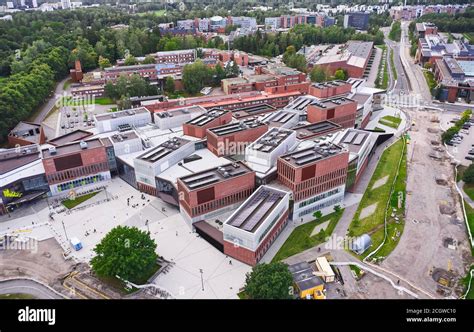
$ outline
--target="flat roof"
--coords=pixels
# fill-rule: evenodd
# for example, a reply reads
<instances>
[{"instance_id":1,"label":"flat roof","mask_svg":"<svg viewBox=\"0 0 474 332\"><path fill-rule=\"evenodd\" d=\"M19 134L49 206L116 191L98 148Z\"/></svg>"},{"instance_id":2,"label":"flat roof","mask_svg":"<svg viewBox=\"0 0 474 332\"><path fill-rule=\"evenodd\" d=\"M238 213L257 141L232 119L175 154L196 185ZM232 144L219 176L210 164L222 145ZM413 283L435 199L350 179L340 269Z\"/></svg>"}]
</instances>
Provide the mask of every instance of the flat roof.
<instances>
[{"instance_id":1,"label":"flat roof","mask_svg":"<svg viewBox=\"0 0 474 332\"><path fill-rule=\"evenodd\" d=\"M344 146L348 148L349 151L354 153L358 153L360 149L365 142L371 134L371 133L358 130L354 129L348 129L344 134L339 141L339 144Z\"/></svg>"},{"instance_id":2,"label":"flat roof","mask_svg":"<svg viewBox=\"0 0 474 332\"><path fill-rule=\"evenodd\" d=\"M294 131L288 129L278 128L272 128L263 135L256 141L251 144L248 148L254 150L264 153L270 153L290 136Z\"/></svg>"},{"instance_id":3,"label":"flat roof","mask_svg":"<svg viewBox=\"0 0 474 332\"><path fill-rule=\"evenodd\" d=\"M211 185L213 185L219 182L223 182L236 177L253 172L251 169L247 167L244 163L240 162L235 162L205 170L200 172L178 178L186 187L189 191L193 191Z\"/></svg>"},{"instance_id":4,"label":"flat roof","mask_svg":"<svg viewBox=\"0 0 474 332\"><path fill-rule=\"evenodd\" d=\"M39 146L35 144L31 144L33 145L23 146L19 148L5 149L7 150L0 151L0 174L4 174L34 161L40 159L39 150Z\"/></svg>"},{"instance_id":5,"label":"flat roof","mask_svg":"<svg viewBox=\"0 0 474 332\"><path fill-rule=\"evenodd\" d=\"M112 142L113 143L118 143L122 142L139 138L135 131L129 131L127 132L123 132L115 134L109 137L109 138Z\"/></svg>"},{"instance_id":6,"label":"flat roof","mask_svg":"<svg viewBox=\"0 0 474 332\"><path fill-rule=\"evenodd\" d=\"M302 111L306 110L307 106L313 102L313 101L318 100L316 97L309 95L303 95L295 99L284 108L286 109L293 110Z\"/></svg>"},{"instance_id":7,"label":"flat roof","mask_svg":"<svg viewBox=\"0 0 474 332\"><path fill-rule=\"evenodd\" d=\"M280 157L291 164L296 167L300 167L314 162L323 160L338 154L342 151L341 147L332 143L326 142L322 142L324 143L317 144L313 147L306 148L304 149L291 152Z\"/></svg>"},{"instance_id":8,"label":"flat roof","mask_svg":"<svg viewBox=\"0 0 474 332\"><path fill-rule=\"evenodd\" d=\"M82 140L93 135L93 133L80 129L78 129L73 131L49 140L48 143L56 146Z\"/></svg>"},{"instance_id":9,"label":"flat roof","mask_svg":"<svg viewBox=\"0 0 474 332\"><path fill-rule=\"evenodd\" d=\"M236 122L227 124L209 129L211 132L218 136L223 136L236 133L237 132L243 131L259 127L264 126L265 124L255 119L246 119L239 122Z\"/></svg>"},{"instance_id":10,"label":"flat roof","mask_svg":"<svg viewBox=\"0 0 474 332\"><path fill-rule=\"evenodd\" d=\"M226 222L226 224L249 232L254 233L267 217L279 204L287 193L267 186L260 186L237 210Z\"/></svg>"},{"instance_id":11,"label":"flat roof","mask_svg":"<svg viewBox=\"0 0 474 332\"><path fill-rule=\"evenodd\" d=\"M180 108L175 108L170 110L159 112L153 113L160 118L165 118L193 113L201 113L206 112L206 108L205 110L202 106L196 105L192 105L194 106L188 106Z\"/></svg>"},{"instance_id":12,"label":"flat roof","mask_svg":"<svg viewBox=\"0 0 474 332\"><path fill-rule=\"evenodd\" d=\"M349 84L351 84L346 81L340 80L335 80L331 81L318 83L312 83L311 86L318 89L324 89L333 87L337 87Z\"/></svg>"},{"instance_id":13,"label":"flat roof","mask_svg":"<svg viewBox=\"0 0 474 332\"><path fill-rule=\"evenodd\" d=\"M99 121L103 121L112 119L125 117L132 116L138 114L150 113L149 112L145 107L139 107L137 108L124 110L122 111L111 112L103 113L95 115L96 120Z\"/></svg>"},{"instance_id":14,"label":"flat roof","mask_svg":"<svg viewBox=\"0 0 474 332\"><path fill-rule=\"evenodd\" d=\"M154 163L175 151L191 141L180 137L174 137L162 143L156 147L140 155L137 159L143 160L152 163Z\"/></svg>"},{"instance_id":15,"label":"flat roof","mask_svg":"<svg viewBox=\"0 0 474 332\"><path fill-rule=\"evenodd\" d=\"M332 108L343 105L349 104L354 102L354 100L344 97L336 97L338 98L333 98L322 100L313 100L310 105L317 107L321 109Z\"/></svg>"},{"instance_id":16,"label":"flat roof","mask_svg":"<svg viewBox=\"0 0 474 332\"><path fill-rule=\"evenodd\" d=\"M474 76L474 62L473 60L469 61L463 60L457 60L458 65L467 77L468 76Z\"/></svg>"},{"instance_id":17,"label":"flat roof","mask_svg":"<svg viewBox=\"0 0 474 332\"><path fill-rule=\"evenodd\" d=\"M276 110L276 108L266 103L262 103L260 104L254 105L241 107L232 109L233 115L237 119L246 117L259 115L265 113L272 112Z\"/></svg>"},{"instance_id":18,"label":"flat roof","mask_svg":"<svg viewBox=\"0 0 474 332\"><path fill-rule=\"evenodd\" d=\"M87 148L83 149L81 146L81 142L75 142L62 145L54 147L55 153L51 154L52 151L48 149L43 149L42 152L44 159L52 157L56 157L82 151L84 150L97 148L103 147L103 144L99 138L94 138L83 142L87 143Z\"/></svg>"},{"instance_id":19,"label":"flat roof","mask_svg":"<svg viewBox=\"0 0 474 332\"><path fill-rule=\"evenodd\" d=\"M108 67L103 70L106 72L119 72L133 70L151 69L155 69L156 64L137 64L139 65L122 66Z\"/></svg>"},{"instance_id":20,"label":"flat roof","mask_svg":"<svg viewBox=\"0 0 474 332\"><path fill-rule=\"evenodd\" d=\"M323 282L321 278L313 274L314 270L307 262L303 262L287 266L292 275L294 282L301 291L307 290L319 286L323 284Z\"/></svg>"},{"instance_id":21,"label":"flat roof","mask_svg":"<svg viewBox=\"0 0 474 332\"><path fill-rule=\"evenodd\" d=\"M207 112L203 114L202 114L195 118L186 122L186 124L192 125L194 126L201 127L218 118L230 112L230 111L218 109L212 109Z\"/></svg>"},{"instance_id":22,"label":"flat roof","mask_svg":"<svg viewBox=\"0 0 474 332\"><path fill-rule=\"evenodd\" d=\"M10 132L8 135L11 136L26 139L32 143L40 143L39 140L41 126L40 124L32 123L33 122L20 121Z\"/></svg>"},{"instance_id":23,"label":"flat roof","mask_svg":"<svg viewBox=\"0 0 474 332\"><path fill-rule=\"evenodd\" d=\"M271 123L283 125L296 116L297 117L299 118L299 114L296 113L291 111L285 110L280 110L270 114L264 118L263 117L262 121Z\"/></svg>"},{"instance_id":24,"label":"flat roof","mask_svg":"<svg viewBox=\"0 0 474 332\"><path fill-rule=\"evenodd\" d=\"M292 128L297 134L297 138L301 139L318 136L319 135L323 135L331 131L335 131L341 129L341 126L331 121L326 120L320 122L308 124L308 125L299 126Z\"/></svg>"}]
</instances>

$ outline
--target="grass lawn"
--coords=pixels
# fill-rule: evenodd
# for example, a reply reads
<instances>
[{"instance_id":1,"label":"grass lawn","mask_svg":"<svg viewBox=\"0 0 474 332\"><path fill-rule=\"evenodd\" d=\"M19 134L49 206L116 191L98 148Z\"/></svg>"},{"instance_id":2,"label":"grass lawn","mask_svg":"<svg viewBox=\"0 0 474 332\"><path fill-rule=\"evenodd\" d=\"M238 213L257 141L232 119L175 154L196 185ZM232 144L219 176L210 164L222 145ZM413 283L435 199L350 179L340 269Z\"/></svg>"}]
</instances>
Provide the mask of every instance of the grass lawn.
<instances>
[{"instance_id":1,"label":"grass lawn","mask_svg":"<svg viewBox=\"0 0 474 332\"><path fill-rule=\"evenodd\" d=\"M386 59L387 46L385 45L379 45L375 47L381 48L382 52L382 58L379 67L376 80L375 81L375 85L377 88L386 89L388 84L388 67Z\"/></svg>"},{"instance_id":2,"label":"grass lawn","mask_svg":"<svg viewBox=\"0 0 474 332\"><path fill-rule=\"evenodd\" d=\"M379 127L375 127L374 130L375 131L382 132L384 132L387 131Z\"/></svg>"},{"instance_id":3,"label":"grass lawn","mask_svg":"<svg viewBox=\"0 0 474 332\"><path fill-rule=\"evenodd\" d=\"M474 277L471 281L471 283L469 291L467 294L465 299L469 299L470 300L474 299ZM466 275L467 276L462 279L462 282L465 286L465 288L464 293L467 289L470 277L470 273L474 268L474 266L471 266L471 267Z\"/></svg>"},{"instance_id":4,"label":"grass lawn","mask_svg":"<svg viewBox=\"0 0 474 332\"><path fill-rule=\"evenodd\" d=\"M280 261L308 249L323 243L327 237L331 235L343 213L343 208L342 210L327 215L318 220L314 220L302 225L296 227L285 242L272 260L274 262ZM311 234L316 226L328 221L329 219L329 224L325 230L313 236Z\"/></svg>"},{"instance_id":5,"label":"grass lawn","mask_svg":"<svg viewBox=\"0 0 474 332\"><path fill-rule=\"evenodd\" d=\"M474 200L474 184L464 184L463 189L466 194L473 200Z\"/></svg>"},{"instance_id":6,"label":"grass lawn","mask_svg":"<svg viewBox=\"0 0 474 332\"><path fill-rule=\"evenodd\" d=\"M71 83L72 83L70 79L69 79L65 81L63 85L63 90L67 90Z\"/></svg>"},{"instance_id":7,"label":"grass lawn","mask_svg":"<svg viewBox=\"0 0 474 332\"><path fill-rule=\"evenodd\" d=\"M393 116L388 115L383 117L379 120L379 123L395 129L397 129L399 126L401 122L401 118Z\"/></svg>"},{"instance_id":8,"label":"grass lawn","mask_svg":"<svg viewBox=\"0 0 474 332\"><path fill-rule=\"evenodd\" d=\"M0 294L0 299L35 299L37 298L29 294L19 293L13 293L11 294Z\"/></svg>"},{"instance_id":9,"label":"grass lawn","mask_svg":"<svg viewBox=\"0 0 474 332\"><path fill-rule=\"evenodd\" d=\"M85 194L85 195L77 197L76 198L75 200L70 200L70 199L63 201L62 202L62 203L66 208L71 209L82 203L96 195L99 192L95 192L93 193Z\"/></svg>"},{"instance_id":10,"label":"grass lawn","mask_svg":"<svg viewBox=\"0 0 474 332\"><path fill-rule=\"evenodd\" d=\"M391 66L392 74L394 80L397 80L398 76L397 77L397 73L394 63L394 53L393 49L390 53L390 62Z\"/></svg>"},{"instance_id":11,"label":"grass lawn","mask_svg":"<svg viewBox=\"0 0 474 332\"><path fill-rule=\"evenodd\" d=\"M356 265L349 265L350 269L355 273L357 279L359 279L360 278L362 274L362 270Z\"/></svg>"},{"instance_id":12,"label":"grass lawn","mask_svg":"<svg viewBox=\"0 0 474 332\"><path fill-rule=\"evenodd\" d=\"M428 85L431 92L433 94L434 91L432 90L435 88L437 84L435 78L434 79L434 75L431 71L425 70L423 72Z\"/></svg>"},{"instance_id":13,"label":"grass lawn","mask_svg":"<svg viewBox=\"0 0 474 332\"><path fill-rule=\"evenodd\" d=\"M372 237L372 248L375 249L383 241L384 233L384 222L385 210L387 202L390 198L390 208L398 206L398 193L403 192L402 208L395 213L402 221L399 225L393 221L388 224L388 236L386 244L379 251L378 256L385 256L392 251L395 246L398 239L392 242L391 238L396 231L403 232L403 216L405 200L406 160L406 148L402 162L399 176L396 181L394 191L392 196L390 196L390 190L396 174L399 159L402 153L403 149L405 143L401 139L384 151L359 205L349 229L350 236L359 236L367 232ZM367 217L360 219L360 215L363 209L377 203L375 211ZM373 189L372 188L376 181L388 176L385 184ZM368 249L364 254L371 253Z\"/></svg>"},{"instance_id":14,"label":"grass lawn","mask_svg":"<svg viewBox=\"0 0 474 332\"><path fill-rule=\"evenodd\" d=\"M471 233L474 238L474 210L469 204L469 203L464 200L464 203L468 220L468 222L471 232Z\"/></svg>"},{"instance_id":15,"label":"grass lawn","mask_svg":"<svg viewBox=\"0 0 474 332\"><path fill-rule=\"evenodd\" d=\"M158 17L164 16L166 14L166 10L163 9L163 10L148 11L146 12L136 14L139 16L142 16L151 14Z\"/></svg>"}]
</instances>

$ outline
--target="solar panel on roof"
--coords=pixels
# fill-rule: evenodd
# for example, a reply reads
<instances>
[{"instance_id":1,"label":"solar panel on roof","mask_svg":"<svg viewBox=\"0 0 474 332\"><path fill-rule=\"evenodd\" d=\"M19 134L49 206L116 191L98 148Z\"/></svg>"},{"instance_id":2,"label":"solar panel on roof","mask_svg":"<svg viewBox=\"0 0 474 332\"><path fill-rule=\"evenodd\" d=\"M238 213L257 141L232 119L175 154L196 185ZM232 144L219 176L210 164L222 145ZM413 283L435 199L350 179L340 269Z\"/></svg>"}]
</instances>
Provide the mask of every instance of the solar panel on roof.
<instances>
[{"instance_id":1,"label":"solar panel on roof","mask_svg":"<svg viewBox=\"0 0 474 332\"><path fill-rule=\"evenodd\" d=\"M142 159L147 159L156 154L157 153L159 153L165 148L161 147L160 147L156 150L154 150L147 154L142 157Z\"/></svg>"},{"instance_id":2,"label":"solar panel on roof","mask_svg":"<svg viewBox=\"0 0 474 332\"><path fill-rule=\"evenodd\" d=\"M183 182L188 183L198 180L211 176L215 175L214 174L213 172L206 172L201 174L189 177L190 178L183 179Z\"/></svg>"},{"instance_id":3,"label":"solar panel on roof","mask_svg":"<svg viewBox=\"0 0 474 332\"><path fill-rule=\"evenodd\" d=\"M298 165L304 164L309 162L312 161L318 160L322 158L322 156L318 154L314 154L311 156L309 156L305 158L296 160L295 163Z\"/></svg>"},{"instance_id":4,"label":"solar panel on roof","mask_svg":"<svg viewBox=\"0 0 474 332\"><path fill-rule=\"evenodd\" d=\"M252 231L253 229L259 222L268 211L271 210L277 200L279 199L280 195L276 193L270 194L272 195L267 196L267 198L261 206L249 220L244 224L243 229L247 231Z\"/></svg>"},{"instance_id":5,"label":"solar panel on roof","mask_svg":"<svg viewBox=\"0 0 474 332\"><path fill-rule=\"evenodd\" d=\"M284 118L283 119L282 118L280 122L285 123L294 115L292 114L286 114Z\"/></svg>"},{"instance_id":6,"label":"solar panel on roof","mask_svg":"<svg viewBox=\"0 0 474 332\"><path fill-rule=\"evenodd\" d=\"M360 145L364 139L365 137L365 135L363 134L358 134L356 138L353 143L355 145Z\"/></svg>"},{"instance_id":7,"label":"solar panel on roof","mask_svg":"<svg viewBox=\"0 0 474 332\"><path fill-rule=\"evenodd\" d=\"M255 209L269 194L270 193L266 191L262 191L256 195L249 203L241 213L237 215L233 221L230 224L235 227L240 227L247 218L253 213Z\"/></svg>"},{"instance_id":8,"label":"solar panel on roof","mask_svg":"<svg viewBox=\"0 0 474 332\"><path fill-rule=\"evenodd\" d=\"M216 178L212 178L207 180L198 182L189 185L187 186L191 189L198 187L204 186L218 181L220 179Z\"/></svg>"},{"instance_id":9,"label":"solar panel on roof","mask_svg":"<svg viewBox=\"0 0 474 332\"><path fill-rule=\"evenodd\" d=\"M313 151L311 150L306 150L308 151L301 152L293 155L291 156L295 159L298 159L306 156L309 155L313 154Z\"/></svg>"},{"instance_id":10,"label":"solar panel on roof","mask_svg":"<svg viewBox=\"0 0 474 332\"><path fill-rule=\"evenodd\" d=\"M156 161L166 155L172 151L166 150L150 158L149 161L153 162Z\"/></svg>"},{"instance_id":11,"label":"solar panel on roof","mask_svg":"<svg viewBox=\"0 0 474 332\"><path fill-rule=\"evenodd\" d=\"M344 143L351 143L354 138L357 134L356 132L350 132L346 137L344 140Z\"/></svg>"},{"instance_id":12,"label":"solar panel on roof","mask_svg":"<svg viewBox=\"0 0 474 332\"><path fill-rule=\"evenodd\" d=\"M277 122L281 122L279 121L286 115L283 113L279 113L277 117L273 119L273 121Z\"/></svg>"}]
</instances>

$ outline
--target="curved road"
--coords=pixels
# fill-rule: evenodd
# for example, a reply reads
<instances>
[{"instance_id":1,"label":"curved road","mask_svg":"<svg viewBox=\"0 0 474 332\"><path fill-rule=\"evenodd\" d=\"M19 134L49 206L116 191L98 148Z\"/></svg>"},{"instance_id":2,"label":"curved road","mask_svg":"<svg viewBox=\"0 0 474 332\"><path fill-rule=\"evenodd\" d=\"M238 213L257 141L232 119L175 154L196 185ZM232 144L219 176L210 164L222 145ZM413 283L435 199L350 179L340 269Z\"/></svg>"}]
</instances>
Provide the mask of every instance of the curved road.
<instances>
[{"instance_id":1,"label":"curved road","mask_svg":"<svg viewBox=\"0 0 474 332\"><path fill-rule=\"evenodd\" d=\"M10 280L0 281L0 294L10 294L19 293L28 294L36 298L41 299L63 299L63 297L54 291L50 288L38 282L28 279L14 279Z\"/></svg>"}]
</instances>

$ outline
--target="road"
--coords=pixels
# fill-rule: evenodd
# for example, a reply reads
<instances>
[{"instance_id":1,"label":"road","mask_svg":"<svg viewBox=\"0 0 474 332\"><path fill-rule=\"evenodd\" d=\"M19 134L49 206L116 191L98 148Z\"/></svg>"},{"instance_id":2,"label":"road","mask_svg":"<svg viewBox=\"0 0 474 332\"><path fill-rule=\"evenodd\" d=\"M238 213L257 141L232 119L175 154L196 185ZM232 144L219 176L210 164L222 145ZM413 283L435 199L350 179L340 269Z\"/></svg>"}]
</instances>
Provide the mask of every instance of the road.
<instances>
[{"instance_id":1,"label":"road","mask_svg":"<svg viewBox=\"0 0 474 332\"><path fill-rule=\"evenodd\" d=\"M51 96L50 98L45 104L41 106L40 110L35 114L31 120L32 122L36 123L40 123L44 121L48 114L55 105L57 98L57 96L62 94L63 92L63 87L65 83L69 78L69 76L57 83L57 84L54 91Z\"/></svg>"},{"instance_id":2,"label":"road","mask_svg":"<svg viewBox=\"0 0 474 332\"><path fill-rule=\"evenodd\" d=\"M16 294L14 293L28 294L36 298L43 299L63 299L63 297L52 290L48 287L36 281L31 280L27 279L15 279L13 280L0 281L0 294Z\"/></svg>"}]
</instances>

